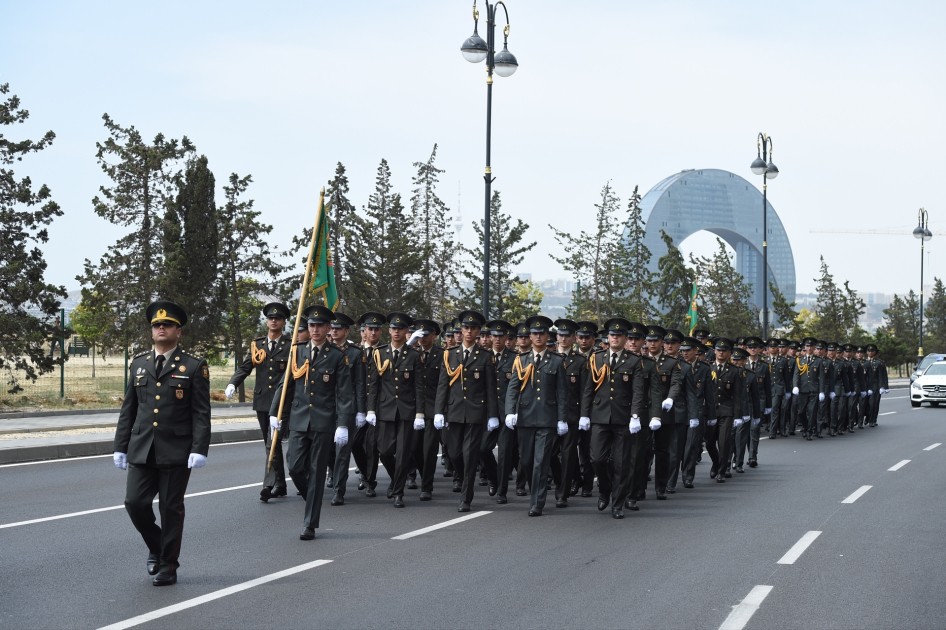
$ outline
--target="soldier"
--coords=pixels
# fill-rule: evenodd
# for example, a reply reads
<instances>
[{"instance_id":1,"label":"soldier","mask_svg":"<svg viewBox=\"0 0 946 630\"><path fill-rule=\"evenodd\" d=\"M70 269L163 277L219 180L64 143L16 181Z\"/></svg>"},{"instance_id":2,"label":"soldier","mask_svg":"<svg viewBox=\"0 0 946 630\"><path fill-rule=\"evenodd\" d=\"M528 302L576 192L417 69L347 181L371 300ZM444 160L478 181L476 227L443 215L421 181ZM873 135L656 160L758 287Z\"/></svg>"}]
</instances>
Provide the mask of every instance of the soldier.
<instances>
[{"instance_id":1,"label":"soldier","mask_svg":"<svg viewBox=\"0 0 946 630\"><path fill-rule=\"evenodd\" d=\"M834 377L829 383L828 398L828 415L830 419L828 426L828 437L834 437L841 434L840 427L843 421L845 395L847 388L846 381L848 377L846 366L842 356L838 355L839 344L830 341L827 345L827 359L831 364Z\"/></svg>"},{"instance_id":2,"label":"soldier","mask_svg":"<svg viewBox=\"0 0 946 630\"><path fill-rule=\"evenodd\" d=\"M638 511L637 501L645 499L651 464L653 460L653 431L650 427L654 419L660 419L665 398L656 363L645 348L645 339L649 329L642 324L634 322L628 333L626 347L633 355L641 357L643 382L645 395L642 405L648 415L641 424L641 428L631 439L633 472L631 476L632 484L626 507L633 511Z\"/></svg>"},{"instance_id":3,"label":"soldier","mask_svg":"<svg viewBox=\"0 0 946 630\"><path fill-rule=\"evenodd\" d=\"M705 435L708 448L712 446L712 451L715 455L714 461L718 463L718 451L716 445L716 385L715 374L709 364L701 360L705 346L695 337L686 337L681 345L684 360L691 369L684 375L689 387L695 392L696 404L692 407L688 404L688 413L691 417L688 421L688 428L682 467L683 484L685 488L694 488L695 467L699 459L702 448L702 443Z\"/></svg>"},{"instance_id":4,"label":"soldier","mask_svg":"<svg viewBox=\"0 0 946 630\"><path fill-rule=\"evenodd\" d=\"M798 395L798 417L803 420L803 437L811 442L813 435L817 434L817 405L825 399L825 375L820 359L813 355L814 346L819 341L812 337L808 337L803 340L803 357L796 357L796 368L793 378L793 395Z\"/></svg>"},{"instance_id":5,"label":"soldier","mask_svg":"<svg viewBox=\"0 0 946 630\"><path fill-rule=\"evenodd\" d=\"M422 367L422 377L424 388L424 429L415 433L412 449L412 458L421 478L419 501L428 501L432 500L433 480L436 473L437 457L441 442L441 431L433 427L434 406L439 376L443 363L443 348L435 342L442 332L438 323L429 319L415 319L414 323L415 329L411 336L415 341L415 347L419 355Z\"/></svg>"},{"instance_id":6,"label":"soldier","mask_svg":"<svg viewBox=\"0 0 946 630\"><path fill-rule=\"evenodd\" d=\"M155 587L176 584L184 520L184 498L191 470L205 466L210 442L210 412L209 373L206 361L193 356L179 347L183 327L187 320L186 312L177 304L167 301L155 301L146 308L146 316L152 327L153 350L135 355L129 367L129 380L119 415L114 441L113 463L118 469L128 470L124 505L133 524L149 549L146 567ZM157 526L152 504L157 494L162 525Z\"/></svg>"},{"instance_id":7,"label":"soldier","mask_svg":"<svg viewBox=\"0 0 946 630\"><path fill-rule=\"evenodd\" d=\"M664 425L661 430L670 431L668 446L669 460L669 474L666 491L671 494L676 492L676 485L684 458L689 428L691 420L700 418L700 403L694 381L690 373L692 366L681 357L680 353L684 337L680 330L668 329L663 339L663 351L665 356L675 358L681 370L681 378L680 397L674 400L669 425Z\"/></svg>"},{"instance_id":8,"label":"soldier","mask_svg":"<svg viewBox=\"0 0 946 630\"><path fill-rule=\"evenodd\" d=\"M451 457L458 476L463 479L458 512L470 512L474 489L475 470L479 460L483 429L496 430L499 426L496 390L496 375L492 357L477 345L476 340L485 322L482 314L472 311L464 311L459 316L462 339L461 344L444 354L444 367L440 375L435 406L434 424L436 428L441 429L447 426L447 440Z\"/></svg>"},{"instance_id":9,"label":"soldier","mask_svg":"<svg viewBox=\"0 0 946 630\"><path fill-rule=\"evenodd\" d=\"M786 421L789 416L791 395L790 376L788 369L789 361L783 354L788 345L788 340L771 338L767 341L768 360L772 383L771 393L772 401L772 411L770 416L769 437L771 439L787 435Z\"/></svg>"},{"instance_id":10,"label":"soldier","mask_svg":"<svg viewBox=\"0 0 946 630\"><path fill-rule=\"evenodd\" d=\"M579 430L591 430L590 448L592 464L598 479L599 493L597 508L601 512L611 504L611 518L623 519L623 505L633 484L632 434L640 432L642 414L646 414L642 359L625 349L626 338L633 325L624 318L611 318L603 325L608 334L609 348L600 350L592 354L589 360L589 371L591 386L594 390L591 417L588 423L580 421Z\"/></svg>"},{"instance_id":11,"label":"soldier","mask_svg":"<svg viewBox=\"0 0 946 630\"><path fill-rule=\"evenodd\" d=\"M481 449L482 466L487 478L489 497L498 495L497 502L505 503L509 477L515 460L515 453L518 448L516 431L503 425L498 430L485 432ZM497 409L505 409L508 385L513 373L513 365L518 353L507 348L507 341L513 329L510 323L503 320L491 320L486 326L490 333L493 343L491 354L496 372L497 386ZM493 455L493 450L498 447L498 458Z\"/></svg>"},{"instance_id":12,"label":"soldier","mask_svg":"<svg viewBox=\"0 0 946 630\"><path fill-rule=\"evenodd\" d=\"M648 355L654 363L656 377L652 382L659 386L653 388L649 428L652 432L654 459L654 479L657 500L667 500L667 485L670 475L670 447L675 428L676 421L673 406L678 399L685 408L685 401L682 397L683 376L681 367L676 357L665 354L663 341L668 332L658 325L650 325L645 338ZM653 401L659 401L659 407L654 407Z\"/></svg>"},{"instance_id":13,"label":"soldier","mask_svg":"<svg viewBox=\"0 0 946 630\"><path fill-rule=\"evenodd\" d=\"M580 480L576 478L576 487L572 489L572 494L591 498L594 484L594 471L590 457L590 431L578 431L578 440L577 444L578 452L578 462L580 466ZM589 321L577 321L576 340L579 353L584 357L586 370L590 355L595 351L596 337L598 331L596 323Z\"/></svg>"},{"instance_id":14,"label":"soldier","mask_svg":"<svg viewBox=\"0 0 946 630\"><path fill-rule=\"evenodd\" d=\"M742 371L742 376L744 383L744 404L742 422L737 422L738 418L734 418L733 458L730 463L737 473L744 473L743 465L745 453L749 445L749 436L752 424L758 420L762 414L760 388L753 374L747 367L747 361L749 354L747 349L738 346L732 350L731 363Z\"/></svg>"},{"instance_id":15,"label":"soldier","mask_svg":"<svg viewBox=\"0 0 946 630\"><path fill-rule=\"evenodd\" d=\"M379 460L376 426L367 422L367 417L356 416L356 431L352 447L352 455L361 474L361 479L357 488L364 491L366 497L371 498L376 497L377 475ZM368 388L368 380L370 376L367 367L374 359L374 354L380 343L382 327L387 321L386 317L381 313L369 311L361 315L358 321L361 328L362 340L362 350L366 367L366 392Z\"/></svg>"},{"instance_id":16,"label":"soldier","mask_svg":"<svg viewBox=\"0 0 946 630\"><path fill-rule=\"evenodd\" d=\"M693 337L700 341L700 342L706 350L703 353L703 360L709 364L713 363L715 360L714 348L715 344L715 340L708 329L698 328L693 330Z\"/></svg>"},{"instance_id":17,"label":"soldier","mask_svg":"<svg viewBox=\"0 0 946 630\"><path fill-rule=\"evenodd\" d=\"M272 302L263 307L262 313L266 319L267 334L252 340L249 353L237 368L224 392L228 400L255 368L256 380L253 395L253 409L257 415L265 450L263 487L260 492L259 500L265 503L272 497L285 497L287 493L284 459L281 441L273 451L272 466L269 461L271 446L269 422L269 412L274 396L278 391L273 388L286 371L292 338L283 332L290 313L287 305L277 302Z\"/></svg>"},{"instance_id":18,"label":"soldier","mask_svg":"<svg viewBox=\"0 0 946 630\"><path fill-rule=\"evenodd\" d=\"M830 416L831 405L830 394L834 387L834 383L836 379L834 363L827 356L827 342L819 340L815 346L815 354L821 362L822 368L825 378L824 398L819 400L817 408L817 432L816 437L822 438L822 433L827 431L831 421Z\"/></svg>"},{"instance_id":19,"label":"soldier","mask_svg":"<svg viewBox=\"0 0 946 630\"><path fill-rule=\"evenodd\" d=\"M565 398L565 419L568 431L557 439L557 449L560 454L558 484L555 492L557 508L568 507L568 498L572 492L573 482L577 477L579 464L578 447L581 434L588 435L587 431L582 432L577 429L584 417L589 425L593 390L591 389L586 357L575 344L576 335L579 325L571 320L563 318L555 321L554 325L557 329L558 351L562 356L562 364L565 375L566 387L564 394ZM553 467L556 464L553 457Z\"/></svg>"},{"instance_id":20,"label":"soldier","mask_svg":"<svg viewBox=\"0 0 946 630\"><path fill-rule=\"evenodd\" d=\"M351 418L351 422L348 426L349 435L354 436L358 418L364 418L366 411L366 362L364 354L359 347L348 341L349 328L356 323L348 316L337 311L331 323L331 340L345 355L350 372L355 413ZM351 454L352 441L335 449L334 466L332 470L332 486L334 493L331 503L332 507L344 505Z\"/></svg>"},{"instance_id":21,"label":"soldier","mask_svg":"<svg viewBox=\"0 0 946 630\"><path fill-rule=\"evenodd\" d=\"M394 507L402 509L405 505L403 498L404 488L412 463L411 452L414 431L423 431L425 427L424 416L424 395L423 366L416 350L407 344L407 330L414 320L403 312L393 312L387 315L390 343L377 347L367 365L368 378L366 419L369 424L376 425L379 458L391 478L386 497L394 499Z\"/></svg>"},{"instance_id":22,"label":"soldier","mask_svg":"<svg viewBox=\"0 0 946 630\"><path fill-rule=\"evenodd\" d=\"M771 417L773 405L773 382L771 365L762 356L763 349L766 344L760 337L747 337L747 347L749 354L747 368L751 376L756 382L761 410L761 416L753 415L749 429L748 462L749 467L754 468L758 466L758 453L761 434L761 429L767 418Z\"/></svg>"},{"instance_id":23,"label":"soldier","mask_svg":"<svg viewBox=\"0 0 946 630\"><path fill-rule=\"evenodd\" d=\"M287 377L292 379L283 418L277 417L279 402L275 397L270 410L270 425L278 431L287 416L291 432L288 451L289 471L294 483L305 499L303 526L299 539L306 541L313 540L319 524L326 472L330 462L331 444L344 447L348 441L348 427L355 413L354 392L347 356L327 339L330 323L336 317L330 309L317 304L308 310L310 342L293 346ZM276 387L283 387L281 378Z\"/></svg>"},{"instance_id":24,"label":"soldier","mask_svg":"<svg viewBox=\"0 0 946 630\"><path fill-rule=\"evenodd\" d=\"M516 327L516 348L519 353L524 353L532 351L532 343L528 328L525 322L519 322Z\"/></svg>"},{"instance_id":25,"label":"soldier","mask_svg":"<svg viewBox=\"0 0 946 630\"><path fill-rule=\"evenodd\" d=\"M716 374L716 409L715 416L718 423L716 427L717 438L718 461L713 461L710 473L710 477L721 483L733 475L728 471L731 464L733 449L733 428L742 424L745 405L745 381L742 375L742 370L729 362L733 349L733 342L727 338L717 338L714 349L714 370Z\"/></svg>"},{"instance_id":26,"label":"soldier","mask_svg":"<svg viewBox=\"0 0 946 630\"><path fill-rule=\"evenodd\" d=\"M871 379L868 390L869 410L869 415L868 419L870 427L876 427L879 414L880 397L889 391L888 375L885 363L877 357L878 349L876 345L869 343L866 347L870 371Z\"/></svg>"},{"instance_id":27,"label":"soldier","mask_svg":"<svg viewBox=\"0 0 946 630\"><path fill-rule=\"evenodd\" d=\"M551 458L557 435L561 436L567 434L568 426L565 421L566 399L566 379L562 356L546 349L552 319L542 316L534 316L526 320L535 351L526 355L520 355L508 384L505 412L505 425L510 429L518 428L520 461L532 465L524 470L530 481L531 495L529 517L542 516L546 500Z\"/></svg>"},{"instance_id":28,"label":"soldier","mask_svg":"<svg viewBox=\"0 0 946 630\"><path fill-rule=\"evenodd\" d=\"M851 390L848 396L848 415L847 431L852 434L859 421L859 413L861 397L861 392L866 390L864 383L865 376L864 369L862 362L855 358L856 347L852 344L846 344L844 353L850 367L850 384Z\"/></svg>"}]
</instances>

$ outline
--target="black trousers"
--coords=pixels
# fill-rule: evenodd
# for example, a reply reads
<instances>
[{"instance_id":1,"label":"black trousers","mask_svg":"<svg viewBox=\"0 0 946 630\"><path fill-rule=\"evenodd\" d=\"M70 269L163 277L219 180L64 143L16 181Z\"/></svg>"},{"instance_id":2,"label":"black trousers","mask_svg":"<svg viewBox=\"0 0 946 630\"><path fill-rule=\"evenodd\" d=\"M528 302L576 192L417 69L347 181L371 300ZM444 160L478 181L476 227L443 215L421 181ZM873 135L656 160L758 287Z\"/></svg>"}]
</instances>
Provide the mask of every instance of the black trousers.
<instances>
[{"instance_id":1,"label":"black trousers","mask_svg":"<svg viewBox=\"0 0 946 630\"><path fill-rule=\"evenodd\" d=\"M653 454L653 434L648 425L649 419L641 419L641 430L632 436L631 440L633 444L631 456L633 470L631 476L632 484L630 490L630 499L635 500L641 500L645 497L651 461Z\"/></svg>"},{"instance_id":2,"label":"black trousers","mask_svg":"<svg viewBox=\"0 0 946 630\"><path fill-rule=\"evenodd\" d=\"M571 494L572 483L578 477L579 469L578 444L583 433L590 434L590 431L578 431L578 423L568 423L568 432L562 436L557 436L556 442L559 453L560 475L556 488L556 498L568 498Z\"/></svg>"},{"instance_id":3,"label":"black trousers","mask_svg":"<svg viewBox=\"0 0 946 630\"><path fill-rule=\"evenodd\" d=\"M722 474L731 468L733 449L733 422L734 418L730 416L718 417L717 430L717 444L719 461L718 466L718 474Z\"/></svg>"},{"instance_id":4,"label":"black trousers","mask_svg":"<svg viewBox=\"0 0 946 630\"><path fill-rule=\"evenodd\" d=\"M687 428L682 466L682 474L684 482L688 482L692 483L695 477L695 468L702 452L702 444L705 431L705 420L701 420L700 425L695 428ZM716 451L714 439L714 452ZM718 453L716 457L718 460Z\"/></svg>"},{"instance_id":5,"label":"black trousers","mask_svg":"<svg viewBox=\"0 0 946 630\"><path fill-rule=\"evenodd\" d=\"M531 469L523 469L524 474L529 477L531 492L530 507L541 510L545 507L548 486L547 482L550 468L552 451L557 437L555 428L545 427L518 427L519 439L520 462L533 462Z\"/></svg>"},{"instance_id":6,"label":"black trousers","mask_svg":"<svg viewBox=\"0 0 946 630\"><path fill-rule=\"evenodd\" d=\"M790 414L791 400L791 396L786 400L784 394L773 394L772 401L771 423L769 429L769 438L787 435L787 418ZM785 413L787 409L790 413Z\"/></svg>"},{"instance_id":7,"label":"black trousers","mask_svg":"<svg viewBox=\"0 0 946 630\"><path fill-rule=\"evenodd\" d=\"M191 470L185 466L169 467L159 467L148 464L143 465L129 464L127 473L126 492L124 504L131 521L142 537L151 554L158 554L161 568L177 569L180 552L185 512L184 498ZM159 498L159 511L161 519L161 527L157 525L152 503L156 494Z\"/></svg>"},{"instance_id":8,"label":"black trousers","mask_svg":"<svg viewBox=\"0 0 946 630\"><path fill-rule=\"evenodd\" d=\"M580 468L581 482L581 489L583 493L590 493L593 489L595 476L590 456L590 449L591 429L584 431L579 431L578 444L578 459Z\"/></svg>"},{"instance_id":9,"label":"black trousers","mask_svg":"<svg viewBox=\"0 0 946 630\"><path fill-rule=\"evenodd\" d=\"M613 507L621 507L631 489L633 465L632 456L632 437L626 423L621 422L614 424L591 424L590 452L591 462L598 480L599 492L600 497L611 497Z\"/></svg>"},{"instance_id":10,"label":"black trousers","mask_svg":"<svg viewBox=\"0 0 946 630\"><path fill-rule=\"evenodd\" d=\"M665 422L661 418L661 427L655 431L652 430L654 455L654 473L655 489L665 492L670 475L670 446L675 429L673 423L669 421Z\"/></svg>"},{"instance_id":11,"label":"black trousers","mask_svg":"<svg viewBox=\"0 0 946 630\"><path fill-rule=\"evenodd\" d=\"M262 411L256 411L263 439L265 449L263 485L272 488L286 488L286 476L282 441L286 439L286 434L288 430L288 422L284 423L280 431L280 441L273 454L272 467L269 466L269 456L272 443L268 412Z\"/></svg>"},{"instance_id":12,"label":"black trousers","mask_svg":"<svg viewBox=\"0 0 946 630\"><path fill-rule=\"evenodd\" d=\"M803 431L808 434L815 435L818 431L818 407L819 405L817 393L802 393L798 395L798 418L801 423Z\"/></svg>"},{"instance_id":13,"label":"black trousers","mask_svg":"<svg viewBox=\"0 0 946 630\"><path fill-rule=\"evenodd\" d=\"M449 451L456 474L462 477L461 496L461 502L468 504L472 502L476 480L475 471L479 461L483 432L487 429L485 424L474 424L450 422L445 429Z\"/></svg>"},{"instance_id":14,"label":"black trousers","mask_svg":"<svg viewBox=\"0 0 946 630\"><path fill-rule=\"evenodd\" d=\"M377 473L379 462L379 457L377 447L377 435L376 428L367 423L363 426L356 429L352 443L352 455L363 479L369 488L375 488L377 484Z\"/></svg>"},{"instance_id":15,"label":"black trousers","mask_svg":"<svg viewBox=\"0 0 946 630\"><path fill-rule=\"evenodd\" d=\"M711 476L720 470L720 459L718 439L719 435L718 418L715 425L709 426L708 421L704 421L704 429L702 438L705 444L706 449L711 462ZM701 452L696 452L695 460L699 459Z\"/></svg>"},{"instance_id":16,"label":"black trousers","mask_svg":"<svg viewBox=\"0 0 946 630\"><path fill-rule=\"evenodd\" d=\"M330 463L331 450L333 443L334 432L308 431L291 431L288 447L289 472L296 487L305 499L303 527L318 528L327 470Z\"/></svg>"},{"instance_id":17,"label":"black trousers","mask_svg":"<svg viewBox=\"0 0 946 630\"><path fill-rule=\"evenodd\" d=\"M437 456L440 448L441 432L434 427L432 418L425 418L425 429L421 431L414 431L413 435L412 456L413 468L416 468L421 478L420 492L432 492L437 463Z\"/></svg>"},{"instance_id":18,"label":"black trousers","mask_svg":"<svg viewBox=\"0 0 946 630\"><path fill-rule=\"evenodd\" d=\"M666 429L670 431L669 458L669 462L670 470L667 482L667 487L672 489L676 487L679 475L684 462L688 433L688 423L674 423L668 426L664 426L661 430Z\"/></svg>"},{"instance_id":19,"label":"black trousers","mask_svg":"<svg viewBox=\"0 0 946 630\"><path fill-rule=\"evenodd\" d=\"M343 446L339 446L332 444L332 452L330 462L332 469L332 486L336 494L342 497L346 495L346 490L352 453L352 439L355 434L355 430L354 421L348 425L350 440Z\"/></svg>"},{"instance_id":20,"label":"black trousers","mask_svg":"<svg viewBox=\"0 0 946 630\"><path fill-rule=\"evenodd\" d=\"M497 467L498 489L497 495L501 497L505 497L508 491L509 477L518 460L518 439L516 429L510 429L503 423L498 430L499 435L497 439ZM516 486L520 486L520 476L517 472Z\"/></svg>"},{"instance_id":21,"label":"black trousers","mask_svg":"<svg viewBox=\"0 0 946 630\"><path fill-rule=\"evenodd\" d=\"M377 443L380 460L384 466L391 480L389 487L394 496L403 496L405 484L413 462L411 447L413 440L413 419L407 420L385 420L379 419L377 423Z\"/></svg>"},{"instance_id":22,"label":"black trousers","mask_svg":"<svg viewBox=\"0 0 946 630\"><path fill-rule=\"evenodd\" d=\"M481 475L485 475L491 487L499 487L498 463L493 451L497 446L500 435L505 426L501 424L501 427L491 431L485 431L483 435L480 449L482 470Z\"/></svg>"}]
</instances>

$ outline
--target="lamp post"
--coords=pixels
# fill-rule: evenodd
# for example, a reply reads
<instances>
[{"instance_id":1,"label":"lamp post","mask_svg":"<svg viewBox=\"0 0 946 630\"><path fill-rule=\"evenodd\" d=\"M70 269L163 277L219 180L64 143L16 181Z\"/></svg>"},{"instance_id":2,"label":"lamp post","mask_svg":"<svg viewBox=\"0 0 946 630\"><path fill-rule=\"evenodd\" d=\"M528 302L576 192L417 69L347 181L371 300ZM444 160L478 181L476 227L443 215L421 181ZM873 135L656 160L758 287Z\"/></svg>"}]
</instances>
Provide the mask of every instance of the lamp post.
<instances>
[{"instance_id":1,"label":"lamp post","mask_svg":"<svg viewBox=\"0 0 946 630\"><path fill-rule=\"evenodd\" d=\"M763 176L763 231L762 242L763 264L763 338L768 338L768 323L769 319L768 292L767 235L767 180L776 178L779 171L772 161L773 151L773 142L771 137L764 133L760 132L757 137L757 156L750 167L754 174Z\"/></svg>"},{"instance_id":2,"label":"lamp post","mask_svg":"<svg viewBox=\"0 0 946 630\"><path fill-rule=\"evenodd\" d=\"M923 327L924 291L923 287L924 277L924 250L925 242L932 238L932 233L928 228L928 213L924 208L920 208L918 214L918 226L913 230L913 234L921 243L920 287L919 296L919 329L918 362L923 358Z\"/></svg>"},{"instance_id":3,"label":"lamp post","mask_svg":"<svg viewBox=\"0 0 946 630\"><path fill-rule=\"evenodd\" d=\"M485 204L483 232L484 240L484 254L482 310L485 317L489 320L489 279L490 257L490 215L492 174L490 158L491 154L491 111L493 72L502 77L512 76L518 66L515 56L508 51L507 43L510 27L507 7L501 0L492 4L486 1L487 19L487 41L478 34L478 25L479 13L474 0L473 9L474 33L464 41L461 50L464 58L472 63L486 62L487 78L486 141L486 163L484 176L485 186ZM495 53L495 41L496 11L501 5L507 21L503 29L504 43L501 52Z\"/></svg>"}]
</instances>

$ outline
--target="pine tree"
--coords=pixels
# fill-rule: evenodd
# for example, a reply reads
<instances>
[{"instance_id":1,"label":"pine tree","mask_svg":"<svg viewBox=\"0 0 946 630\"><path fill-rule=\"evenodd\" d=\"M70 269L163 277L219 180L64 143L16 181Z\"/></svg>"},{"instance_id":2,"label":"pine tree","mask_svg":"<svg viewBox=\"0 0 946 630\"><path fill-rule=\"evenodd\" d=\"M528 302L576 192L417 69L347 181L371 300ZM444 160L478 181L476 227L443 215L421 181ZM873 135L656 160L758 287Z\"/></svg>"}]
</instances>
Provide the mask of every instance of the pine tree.
<instances>
[{"instance_id":1,"label":"pine tree","mask_svg":"<svg viewBox=\"0 0 946 630\"><path fill-rule=\"evenodd\" d=\"M109 136L104 142L96 143L98 163L113 185L100 187L100 195L92 199L95 213L113 224L130 227L131 231L108 248L97 265L86 259L83 274L76 276L80 283L111 305L120 315L115 320L115 327L106 338L115 343L137 339L141 345L150 345L149 333L142 328L140 314L157 295L164 258L162 248L163 220L178 190L182 160L194 152L194 147L185 135L181 140L169 140L162 134L157 134L151 144L146 144L135 126L121 127L106 114L102 116Z\"/></svg>"},{"instance_id":2,"label":"pine tree","mask_svg":"<svg viewBox=\"0 0 946 630\"><path fill-rule=\"evenodd\" d=\"M687 315L689 313L694 275L693 271L687 267L683 255L673 242L672 237L665 231L661 229L661 237L667 248L667 253L658 260L658 267L659 273L656 282L656 299L663 312L661 319L661 325L668 328L686 329Z\"/></svg>"},{"instance_id":3,"label":"pine tree","mask_svg":"<svg viewBox=\"0 0 946 630\"><path fill-rule=\"evenodd\" d=\"M780 290L775 283L770 283L769 288L772 301L772 311L774 315L774 323L777 328L785 328L785 337L793 339L800 339L805 336L809 335L808 331L803 331L799 318L799 312L795 310L796 302L788 302L785 296Z\"/></svg>"},{"instance_id":4,"label":"pine tree","mask_svg":"<svg viewBox=\"0 0 946 630\"><path fill-rule=\"evenodd\" d=\"M845 281L843 290L835 283L833 275L829 271L827 264L822 255L821 260L821 274L817 281L817 297L816 310L818 314L817 323L813 326L812 334L820 339L831 341L845 341L856 330L859 318L863 313L866 306L853 289L849 286L849 282Z\"/></svg>"},{"instance_id":5,"label":"pine tree","mask_svg":"<svg viewBox=\"0 0 946 630\"><path fill-rule=\"evenodd\" d=\"M0 347L0 377L4 380L8 393L14 394L22 390L21 380L34 381L41 375L52 371L61 360L44 352L44 344L57 335L61 301L66 295L65 287L45 283L44 275L47 265L41 246L48 242L47 226L63 212L52 198L50 189L44 184L34 191L30 177L16 178L11 166L31 153L42 151L53 143L56 134L48 130L40 140L12 140L0 132L0 256ZM9 83L0 84L0 94L5 98L0 104L0 126L23 124L29 117L29 112L21 107L19 97L9 94Z\"/></svg>"},{"instance_id":6,"label":"pine tree","mask_svg":"<svg viewBox=\"0 0 946 630\"><path fill-rule=\"evenodd\" d=\"M328 212L329 224L329 254L332 258L336 277L336 286L341 304L340 311L346 304L346 296L350 291L352 267L361 264L357 241L352 237L359 220L355 207L348 198L349 190L349 182L344 165L338 161L333 178L328 183L325 195L325 202ZM303 232L304 243L303 247L308 247L311 236L311 226Z\"/></svg>"},{"instance_id":7,"label":"pine tree","mask_svg":"<svg viewBox=\"0 0 946 630\"><path fill-rule=\"evenodd\" d=\"M934 352L946 352L946 292L943 281L939 278L934 278L934 285L931 293L924 306L924 314L925 318L923 348L925 353Z\"/></svg>"},{"instance_id":8,"label":"pine tree","mask_svg":"<svg viewBox=\"0 0 946 630\"><path fill-rule=\"evenodd\" d=\"M622 290L626 292L626 298L614 313L624 313L629 317L645 323L656 319L656 313L649 298L655 293L654 275L648 267L652 254L644 241L646 225L643 219L640 205L641 197L638 191L638 186L635 186L627 205L628 214L624 227L624 238L615 246L609 260L616 268L611 274L606 274L605 278L613 278L614 282L612 286L605 282L605 290L619 294Z\"/></svg>"},{"instance_id":9,"label":"pine tree","mask_svg":"<svg viewBox=\"0 0 946 630\"><path fill-rule=\"evenodd\" d=\"M743 277L735 268L723 241L717 237L718 250L711 258L691 256L691 263L695 266L703 303L709 325L716 335L733 338L743 336L759 334L760 326L755 312L748 306L751 294L750 288Z\"/></svg>"}]
</instances>

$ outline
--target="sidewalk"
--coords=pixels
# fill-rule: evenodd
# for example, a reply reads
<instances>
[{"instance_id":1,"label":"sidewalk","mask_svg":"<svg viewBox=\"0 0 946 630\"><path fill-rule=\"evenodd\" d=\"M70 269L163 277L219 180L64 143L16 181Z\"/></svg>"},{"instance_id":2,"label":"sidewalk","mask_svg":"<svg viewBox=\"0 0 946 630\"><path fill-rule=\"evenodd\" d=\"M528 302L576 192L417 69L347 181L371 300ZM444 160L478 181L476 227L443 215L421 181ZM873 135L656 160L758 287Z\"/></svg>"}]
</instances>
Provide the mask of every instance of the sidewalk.
<instances>
[{"instance_id":1,"label":"sidewalk","mask_svg":"<svg viewBox=\"0 0 946 630\"><path fill-rule=\"evenodd\" d=\"M32 415L18 414L14 417L0 418L0 465L34 461L108 454L113 453L113 438L119 412L115 409L85 413L67 412L51 415L47 413ZM249 405L221 405L211 407L211 444L261 439L260 429L256 414Z\"/></svg>"}]
</instances>

